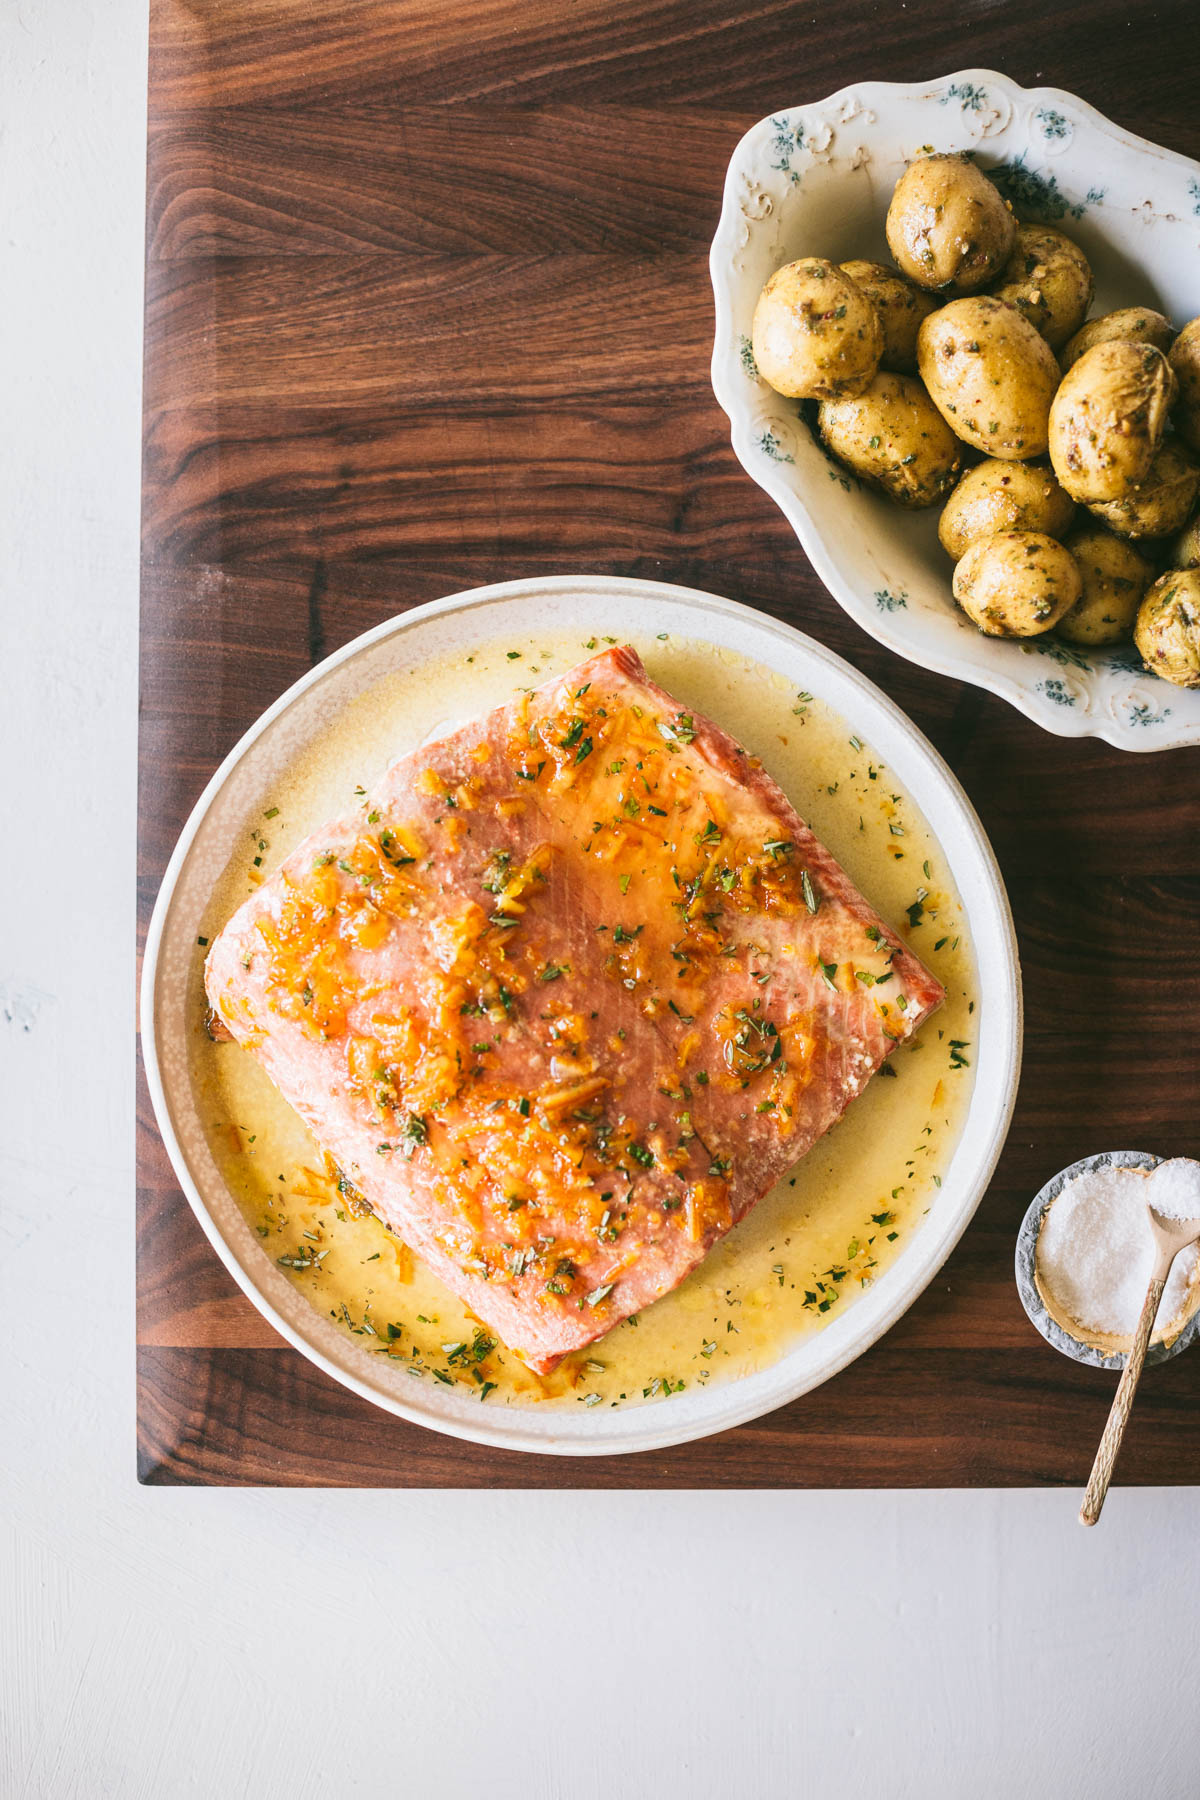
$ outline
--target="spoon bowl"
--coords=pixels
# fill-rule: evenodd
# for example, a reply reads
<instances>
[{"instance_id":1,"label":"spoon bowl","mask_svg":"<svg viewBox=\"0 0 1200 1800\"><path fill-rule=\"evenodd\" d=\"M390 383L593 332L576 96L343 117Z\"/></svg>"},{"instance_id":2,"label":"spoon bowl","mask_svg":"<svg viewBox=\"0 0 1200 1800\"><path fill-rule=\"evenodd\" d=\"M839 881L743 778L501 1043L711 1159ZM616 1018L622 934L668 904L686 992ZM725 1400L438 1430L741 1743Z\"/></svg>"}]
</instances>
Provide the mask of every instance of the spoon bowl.
<instances>
[{"instance_id":1,"label":"spoon bowl","mask_svg":"<svg viewBox=\"0 0 1200 1800\"><path fill-rule=\"evenodd\" d=\"M1200 1216L1180 1219L1161 1213L1149 1202L1146 1208L1157 1249L1173 1261L1175 1255L1200 1240Z\"/></svg>"}]
</instances>

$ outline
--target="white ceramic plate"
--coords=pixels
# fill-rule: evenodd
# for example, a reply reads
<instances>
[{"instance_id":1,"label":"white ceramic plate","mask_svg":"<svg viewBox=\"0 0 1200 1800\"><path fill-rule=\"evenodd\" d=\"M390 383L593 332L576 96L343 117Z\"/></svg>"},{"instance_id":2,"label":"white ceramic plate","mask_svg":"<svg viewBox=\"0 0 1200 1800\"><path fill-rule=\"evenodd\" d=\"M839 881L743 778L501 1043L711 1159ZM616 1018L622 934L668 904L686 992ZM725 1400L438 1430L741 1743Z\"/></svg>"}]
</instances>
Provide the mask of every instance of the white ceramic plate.
<instances>
[{"instance_id":1,"label":"white ceramic plate","mask_svg":"<svg viewBox=\"0 0 1200 1800\"><path fill-rule=\"evenodd\" d=\"M1008 1128L1018 1080L1021 1038L1021 996L1014 931L998 868L978 820L953 775L913 724L864 677L814 641L737 603L691 590L637 580L559 577L499 584L422 606L367 633L321 664L280 698L232 751L200 799L171 858L150 926L144 965L141 1018L143 1056L158 1124L181 1185L217 1253L252 1301L286 1338L336 1380L396 1414L451 1435L525 1451L561 1454L608 1454L663 1447L726 1429L791 1401L844 1368L894 1323L930 1281L964 1230L989 1180ZM209 895L269 796L332 715L386 676L505 635L579 630L620 636L665 632L696 638L758 660L853 721L872 750L887 763L935 830L961 900L975 953L980 994L974 1088L962 1135L925 1220L901 1254L846 1312L773 1365L737 1382L688 1391L667 1402L622 1410L483 1409L457 1390L441 1387L413 1395L412 1386L319 1313L268 1256L227 1188L206 1141L190 1073L197 935Z\"/></svg>"},{"instance_id":2,"label":"white ceramic plate","mask_svg":"<svg viewBox=\"0 0 1200 1800\"><path fill-rule=\"evenodd\" d=\"M829 591L863 628L909 661L993 691L1053 733L1097 736L1131 751L1200 743L1200 691L1179 689L1145 672L1132 644L1097 653L1043 637L1020 644L984 637L957 611L950 594L951 564L936 540L936 510L907 514L866 489L826 456L798 415L797 403L778 396L757 375L749 339L754 306L764 283L778 266L804 253L890 261L882 227L895 181L921 147L970 151L1006 194L1022 220L1055 223L1080 242L1097 276L1094 315L1139 301L1160 308L1179 325L1200 313L1200 166L1125 132L1082 101L1056 89L1025 90L994 71L968 70L917 86L867 82L763 120L743 137L732 157L710 263L717 307L712 386L731 423L733 448L748 473L777 501Z\"/></svg>"}]
</instances>

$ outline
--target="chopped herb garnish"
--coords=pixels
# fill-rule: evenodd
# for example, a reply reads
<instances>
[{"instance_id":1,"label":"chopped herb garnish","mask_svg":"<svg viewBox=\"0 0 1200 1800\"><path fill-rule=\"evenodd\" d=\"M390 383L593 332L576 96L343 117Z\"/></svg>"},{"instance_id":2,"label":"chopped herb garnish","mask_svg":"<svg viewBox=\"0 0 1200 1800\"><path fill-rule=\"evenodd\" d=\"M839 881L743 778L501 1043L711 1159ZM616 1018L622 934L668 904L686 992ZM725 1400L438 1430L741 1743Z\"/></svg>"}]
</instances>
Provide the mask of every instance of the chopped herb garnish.
<instances>
[{"instance_id":1,"label":"chopped herb garnish","mask_svg":"<svg viewBox=\"0 0 1200 1800\"><path fill-rule=\"evenodd\" d=\"M661 720L657 721L657 730L668 744L691 743L696 736L693 717L689 714L679 713L671 723Z\"/></svg>"},{"instance_id":2,"label":"chopped herb garnish","mask_svg":"<svg viewBox=\"0 0 1200 1800\"><path fill-rule=\"evenodd\" d=\"M415 1113L410 1113L400 1123L399 1130L401 1139L405 1148L405 1154L410 1157L416 1149L428 1143L428 1127L424 1117Z\"/></svg>"}]
</instances>

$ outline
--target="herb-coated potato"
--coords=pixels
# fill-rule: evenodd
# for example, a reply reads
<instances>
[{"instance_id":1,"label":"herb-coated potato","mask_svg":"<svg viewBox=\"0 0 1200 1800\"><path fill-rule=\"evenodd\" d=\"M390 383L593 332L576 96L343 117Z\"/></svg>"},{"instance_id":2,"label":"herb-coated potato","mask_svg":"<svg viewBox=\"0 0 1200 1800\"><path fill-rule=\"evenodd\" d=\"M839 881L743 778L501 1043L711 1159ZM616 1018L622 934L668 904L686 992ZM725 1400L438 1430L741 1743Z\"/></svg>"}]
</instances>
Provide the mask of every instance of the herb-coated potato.
<instances>
[{"instance_id":1,"label":"herb-coated potato","mask_svg":"<svg viewBox=\"0 0 1200 1800\"><path fill-rule=\"evenodd\" d=\"M885 265L868 261L852 260L841 264L842 270L873 303L879 315L883 330L884 342L880 366L887 371L910 374L915 372L917 332L922 321L938 304L934 298Z\"/></svg>"},{"instance_id":2,"label":"herb-coated potato","mask_svg":"<svg viewBox=\"0 0 1200 1800\"><path fill-rule=\"evenodd\" d=\"M884 341L883 327L873 303L837 266L822 258L810 257L783 266L770 277L757 302L752 325L753 354L762 377L778 392L789 397L818 399L840 393L862 391L878 369Z\"/></svg>"},{"instance_id":3,"label":"herb-coated potato","mask_svg":"<svg viewBox=\"0 0 1200 1800\"><path fill-rule=\"evenodd\" d=\"M918 366L931 398L957 435L995 459L1020 460L1042 455L1047 447L1047 428L1051 402L1060 377L1057 361L1045 340L1014 307L990 296L953 300L923 321L918 336Z\"/></svg>"},{"instance_id":4,"label":"herb-coated potato","mask_svg":"<svg viewBox=\"0 0 1200 1800\"><path fill-rule=\"evenodd\" d=\"M818 429L829 451L866 481L880 487L902 507L918 508L934 504L951 488L961 468L961 445L930 400L919 379L891 373L879 373L863 393L823 401L818 410Z\"/></svg>"},{"instance_id":5,"label":"herb-coated potato","mask_svg":"<svg viewBox=\"0 0 1200 1800\"><path fill-rule=\"evenodd\" d=\"M1114 643L1130 636L1141 600L1154 574L1152 566L1133 546L1095 525L1083 525L1067 538L1065 546L1077 564L1082 584L1081 599L1058 620L1057 634L1071 643L1099 645Z\"/></svg>"},{"instance_id":6,"label":"herb-coated potato","mask_svg":"<svg viewBox=\"0 0 1200 1800\"><path fill-rule=\"evenodd\" d=\"M1136 645L1147 667L1174 684L1191 688L1200 687L1200 570L1171 571L1161 577L1147 593L1138 612L1134 635Z\"/></svg>"},{"instance_id":7,"label":"herb-coated potato","mask_svg":"<svg viewBox=\"0 0 1200 1800\"><path fill-rule=\"evenodd\" d=\"M1148 344L1114 340L1097 343L1076 361L1064 377L1050 409L1049 444L1051 459L1057 478L1075 500L1089 504L1119 499L1145 479L1162 440L1176 383L1163 352Z\"/></svg>"},{"instance_id":8,"label":"herb-coated potato","mask_svg":"<svg viewBox=\"0 0 1200 1800\"><path fill-rule=\"evenodd\" d=\"M1047 632L1079 600L1082 590L1079 569L1063 545L1045 534L1030 532L1005 532L974 540L954 570L953 593L961 608L985 634L1003 637L1028 637Z\"/></svg>"},{"instance_id":9,"label":"herb-coated potato","mask_svg":"<svg viewBox=\"0 0 1200 1800\"><path fill-rule=\"evenodd\" d=\"M903 273L924 289L949 289L960 294L976 292L998 276L1011 254L1016 228L1014 215L995 187L974 164L955 154L935 154L914 161L896 183L886 220L887 245Z\"/></svg>"},{"instance_id":10,"label":"herb-coated potato","mask_svg":"<svg viewBox=\"0 0 1200 1800\"><path fill-rule=\"evenodd\" d=\"M1191 455L1174 440L1167 439L1154 457L1145 479L1117 500L1093 504L1090 510L1115 532L1127 538L1163 537L1180 531L1192 512L1200 482L1200 469Z\"/></svg>"},{"instance_id":11,"label":"herb-coated potato","mask_svg":"<svg viewBox=\"0 0 1200 1800\"><path fill-rule=\"evenodd\" d=\"M1177 569L1186 569L1200 567L1200 515L1179 534L1171 547L1170 562L1171 567Z\"/></svg>"},{"instance_id":12,"label":"herb-coated potato","mask_svg":"<svg viewBox=\"0 0 1200 1800\"><path fill-rule=\"evenodd\" d=\"M1109 341L1126 341L1151 344L1165 354L1169 349L1174 333L1170 323L1162 313L1147 307L1136 306L1117 310L1086 323L1070 338L1061 352L1060 361L1064 373L1088 350L1098 343Z\"/></svg>"},{"instance_id":13,"label":"herb-coated potato","mask_svg":"<svg viewBox=\"0 0 1200 1800\"><path fill-rule=\"evenodd\" d=\"M939 519L938 536L946 552L958 562L974 539L1007 531L1038 531L1061 541L1073 519L1075 506L1047 467L988 458L967 471L954 489Z\"/></svg>"},{"instance_id":14,"label":"herb-coated potato","mask_svg":"<svg viewBox=\"0 0 1200 1800\"><path fill-rule=\"evenodd\" d=\"M1017 307L1053 349L1058 350L1082 325L1094 292L1092 271L1085 255L1071 240L1049 226L1025 225L1018 228L1015 246L994 295Z\"/></svg>"},{"instance_id":15,"label":"herb-coated potato","mask_svg":"<svg viewBox=\"0 0 1200 1800\"><path fill-rule=\"evenodd\" d=\"M1180 434L1192 448L1200 450L1200 317L1189 322L1180 333L1170 352L1170 363L1178 385L1178 403L1175 420L1176 427Z\"/></svg>"}]
</instances>

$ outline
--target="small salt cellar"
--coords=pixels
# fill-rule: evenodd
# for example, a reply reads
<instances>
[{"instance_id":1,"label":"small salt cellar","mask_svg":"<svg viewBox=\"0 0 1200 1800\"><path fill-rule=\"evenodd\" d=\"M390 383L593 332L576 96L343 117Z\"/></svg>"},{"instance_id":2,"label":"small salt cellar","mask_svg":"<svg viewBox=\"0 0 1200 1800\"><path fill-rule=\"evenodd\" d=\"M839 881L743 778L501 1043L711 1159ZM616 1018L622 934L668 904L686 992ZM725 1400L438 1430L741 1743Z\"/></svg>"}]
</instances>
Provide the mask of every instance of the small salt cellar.
<instances>
[{"instance_id":1,"label":"small salt cellar","mask_svg":"<svg viewBox=\"0 0 1200 1800\"><path fill-rule=\"evenodd\" d=\"M1144 1152L1118 1151L1089 1156L1061 1171L1035 1196L1019 1232L1016 1253L1017 1285L1028 1316L1045 1339L1074 1360L1116 1370L1124 1365L1146 1293L1154 1252L1145 1209L1148 1201L1165 1217L1200 1217L1200 1162L1182 1158L1165 1161ZM1161 1301L1146 1361L1154 1364L1178 1353L1200 1335L1200 1253L1193 1247L1177 1255Z\"/></svg>"}]
</instances>

